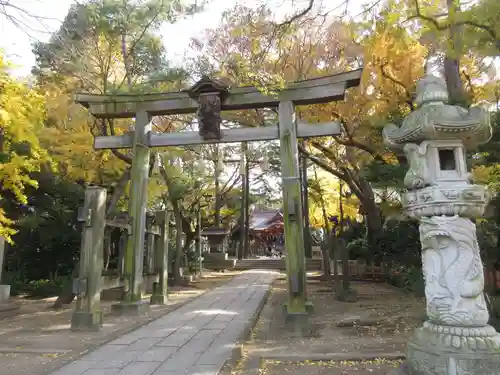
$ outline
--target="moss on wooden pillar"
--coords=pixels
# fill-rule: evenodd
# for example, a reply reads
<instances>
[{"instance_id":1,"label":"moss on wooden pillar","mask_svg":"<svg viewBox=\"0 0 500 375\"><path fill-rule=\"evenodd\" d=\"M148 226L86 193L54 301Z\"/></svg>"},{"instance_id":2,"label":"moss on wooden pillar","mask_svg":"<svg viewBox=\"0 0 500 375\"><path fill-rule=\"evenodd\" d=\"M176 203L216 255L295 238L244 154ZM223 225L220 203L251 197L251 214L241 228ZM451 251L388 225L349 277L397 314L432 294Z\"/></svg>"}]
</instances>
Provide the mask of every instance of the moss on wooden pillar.
<instances>
[{"instance_id":1,"label":"moss on wooden pillar","mask_svg":"<svg viewBox=\"0 0 500 375\"><path fill-rule=\"evenodd\" d=\"M141 287L142 281L144 248L146 219L148 176L149 172L150 149L148 146L147 135L151 127L151 118L148 113L141 111L136 114L134 137L132 169L131 174L129 215L132 229L127 246L125 257L125 272L128 279L128 289L125 294L124 298L126 302L136 302L141 300L142 296Z\"/></svg>"},{"instance_id":2,"label":"moss on wooden pillar","mask_svg":"<svg viewBox=\"0 0 500 375\"><path fill-rule=\"evenodd\" d=\"M157 211L155 220L160 229L160 233L155 242L155 268L159 275L159 282L153 284L153 293L150 300L151 304L160 305L164 304L168 301L167 282L168 278L169 254L168 244L169 236L169 215L167 211Z\"/></svg>"},{"instance_id":3,"label":"moss on wooden pillar","mask_svg":"<svg viewBox=\"0 0 500 375\"><path fill-rule=\"evenodd\" d=\"M99 330L102 324L102 314L100 306L100 298L103 263L103 250L105 223L106 189L97 187L88 187L85 192L85 198L83 210L83 227L82 240L78 279L74 281L74 291L77 296L76 307L72 317L71 326L72 330L86 330L95 331Z\"/></svg>"},{"instance_id":4,"label":"moss on wooden pillar","mask_svg":"<svg viewBox=\"0 0 500 375\"><path fill-rule=\"evenodd\" d=\"M301 198L301 188L299 172L299 167L296 123L293 103L288 101L279 103L279 125L283 188L283 204L285 239L288 292L287 312L291 314L306 314L308 308L306 288L306 269L304 239L303 216Z\"/></svg>"}]
</instances>

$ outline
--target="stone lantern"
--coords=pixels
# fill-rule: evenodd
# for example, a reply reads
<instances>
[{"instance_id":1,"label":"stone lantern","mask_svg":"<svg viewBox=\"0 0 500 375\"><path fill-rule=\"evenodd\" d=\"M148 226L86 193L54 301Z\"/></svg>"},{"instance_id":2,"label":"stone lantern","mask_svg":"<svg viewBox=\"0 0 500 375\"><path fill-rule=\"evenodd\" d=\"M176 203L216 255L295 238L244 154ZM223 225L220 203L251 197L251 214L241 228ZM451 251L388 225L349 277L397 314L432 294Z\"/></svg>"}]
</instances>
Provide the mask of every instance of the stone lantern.
<instances>
[{"instance_id":1,"label":"stone lantern","mask_svg":"<svg viewBox=\"0 0 500 375\"><path fill-rule=\"evenodd\" d=\"M417 84L416 110L405 118L400 128L392 124L385 127L383 133L385 144L397 152L404 152L409 162L409 169L403 181L407 189L403 197L403 209L408 216L420 221L419 231L422 248L422 265L425 283L427 321L415 331L408 345L407 368L410 374L421 375L487 375L500 374L500 335L488 323L489 317L484 294L484 274L476 234L476 226L472 220L482 216L489 196L485 186L472 184L466 161L466 151L489 141L491 137L491 129L488 112L479 108L466 109L448 104L448 93L445 81L439 77L428 75Z\"/></svg>"}]
</instances>

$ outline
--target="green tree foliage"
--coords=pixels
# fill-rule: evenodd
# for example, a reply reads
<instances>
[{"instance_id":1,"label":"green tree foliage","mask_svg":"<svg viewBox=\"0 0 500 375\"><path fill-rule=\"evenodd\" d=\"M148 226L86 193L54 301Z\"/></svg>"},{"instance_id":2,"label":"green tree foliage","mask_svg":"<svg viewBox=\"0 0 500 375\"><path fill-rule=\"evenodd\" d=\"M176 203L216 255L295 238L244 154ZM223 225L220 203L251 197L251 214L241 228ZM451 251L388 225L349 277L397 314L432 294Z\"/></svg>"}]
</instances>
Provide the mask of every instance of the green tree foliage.
<instances>
[{"instance_id":1,"label":"green tree foliage","mask_svg":"<svg viewBox=\"0 0 500 375\"><path fill-rule=\"evenodd\" d=\"M112 135L121 134L133 126L132 120L97 120L90 117L85 109L73 101L74 91L81 91L104 94L120 91L163 90L174 90L184 85L185 74L181 70L169 68L164 45L157 32L163 22L173 22L181 15L194 10L175 1L152 0L146 1L94 0L72 6L59 30L55 32L48 43L35 43L34 48L36 64L33 70L40 90L45 95L48 114L47 125L39 135L43 143L49 150L65 175L75 181L98 184L110 188L110 204L117 201L114 196L127 196L126 189L131 161L130 150L97 151L93 149L93 136L98 135ZM164 191L159 184L150 183L150 196L158 198ZM180 126L170 121L159 120L154 123L158 131L166 131L162 124L169 123L171 129ZM126 207L126 200L121 199L117 206L122 209ZM116 208L110 207L109 212L116 212Z\"/></svg>"},{"instance_id":2,"label":"green tree foliage","mask_svg":"<svg viewBox=\"0 0 500 375\"><path fill-rule=\"evenodd\" d=\"M48 43L35 43L34 48L37 63L33 71L37 77L71 77L75 80L73 89L102 93L107 93L112 91L135 88L139 85L160 80L167 73L172 74L165 55L165 47L160 37L155 34L162 23L175 21L177 16L193 9L181 6L179 2L174 0L127 1L117 0L93 0L72 6L61 27L52 37Z\"/></svg>"},{"instance_id":3,"label":"green tree foliage","mask_svg":"<svg viewBox=\"0 0 500 375\"><path fill-rule=\"evenodd\" d=\"M83 186L68 181L48 171L38 173L32 174L32 178L38 180L38 188L29 187L25 190L28 197L26 204L20 207L12 203L5 208L15 220L17 233L13 236L14 244L9 249L6 260L7 278L11 279L13 283L39 279L56 280L60 276L64 276L70 274L75 262L79 257L81 228L77 221L77 208L83 204L84 190Z\"/></svg>"}]
</instances>

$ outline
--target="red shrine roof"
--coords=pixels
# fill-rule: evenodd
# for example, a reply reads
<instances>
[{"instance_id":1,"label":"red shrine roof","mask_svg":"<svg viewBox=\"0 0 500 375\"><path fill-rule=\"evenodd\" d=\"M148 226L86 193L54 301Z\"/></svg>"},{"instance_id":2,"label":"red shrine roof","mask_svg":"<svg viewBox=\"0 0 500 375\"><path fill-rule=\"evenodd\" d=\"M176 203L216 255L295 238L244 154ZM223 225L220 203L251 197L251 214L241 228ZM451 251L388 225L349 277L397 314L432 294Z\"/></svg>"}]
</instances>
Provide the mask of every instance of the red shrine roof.
<instances>
[{"instance_id":1,"label":"red shrine roof","mask_svg":"<svg viewBox=\"0 0 500 375\"><path fill-rule=\"evenodd\" d=\"M250 230L255 231L264 231L268 230L272 228L279 227L283 225L283 215L279 209L277 210L264 210L260 211L256 210L251 214L250 219Z\"/></svg>"}]
</instances>

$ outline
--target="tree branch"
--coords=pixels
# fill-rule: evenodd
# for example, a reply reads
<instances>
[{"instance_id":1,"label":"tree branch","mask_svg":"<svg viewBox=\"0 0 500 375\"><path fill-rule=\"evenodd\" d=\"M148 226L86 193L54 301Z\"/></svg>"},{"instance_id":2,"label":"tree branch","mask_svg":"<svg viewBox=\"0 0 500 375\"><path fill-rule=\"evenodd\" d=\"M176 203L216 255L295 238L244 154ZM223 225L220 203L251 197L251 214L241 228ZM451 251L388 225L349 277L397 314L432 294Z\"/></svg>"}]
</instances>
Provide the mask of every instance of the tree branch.
<instances>
[{"instance_id":1,"label":"tree branch","mask_svg":"<svg viewBox=\"0 0 500 375\"><path fill-rule=\"evenodd\" d=\"M395 84L396 85L402 88L405 93L406 97L405 103L410 107L410 108L412 112L415 108L412 99L412 95L406 86L402 81L400 81L391 75L389 73L385 68L389 65L388 61L384 61L380 66L380 70L383 77L389 80Z\"/></svg>"},{"instance_id":2,"label":"tree branch","mask_svg":"<svg viewBox=\"0 0 500 375\"><path fill-rule=\"evenodd\" d=\"M298 144L299 153L310 160L315 164L324 170L330 173L338 178L343 180L346 178L345 174L337 170L331 166L325 161L312 154L308 151L300 144Z\"/></svg>"},{"instance_id":3,"label":"tree branch","mask_svg":"<svg viewBox=\"0 0 500 375\"><path fill-rule=\"evenodd\" d=\"M229 179L227 181L221 188L220 191L220 195L222 196L231 191L238 181L239 181L240 177L239 174L237 177L236 174L238 173L238 169L234 169L233 173ZM235 177L236 175L236 177L232 183L231 184L231 180Z\"/></svg>"},{"instance_id":4,"label":"tree branch","mask_svg":"<svg viewBox=\"0 0 500 375\"><path fill-rule=\"evenodd\" d=\"M337 156L332 150L327 147L323 145L319 142L314 140L307 140L306 142L310 144L322 152L326 156L330 159L333 160L337 160Z\"/></svg>"},{"instance_id":5,"label":"tree branch","mask_svg":"<svg viewBox=\"0 0 500 375\"><path fill-rule=\"evenodd\" d=\"M109 124L110 131L111 135L115 135L116 133L115 134L114 124L112 119L102 119L101 122L101 129L103 133L104 137L108 135L107 128ZM132 164L132 158L122 153L115 149L111 149L111 152L117 157L121 160L130 165Z\"/></svg>"},{"instance_id":6,"label":"tree branch","mask_svg":"<svg viewBox=\"0 0 500 375\"><path fill-rule=\"evenodd\" d=\"M329 165L324 161L308 152L302 145L299 145L299 153L304 156L310 160L315 164L324 170L330 173L339 179L346 182L353 193L361 200L364 198L363 190L358 186L352 177L348 172L348 168L344 168L343 172L337 170Z\"/></svg>"},{"instance_id":7,"label":"tree branch","mask_svg":"<svg viewBox=\"0 0 500 375\"><path fill-rule=\"evenodd\" d=\"M415 8L415 14L407 18L407 21L417 18L432 24L438 31L444 31L457 26L470 26L484 31L488 33L492 39L497 49L500 50L500 39L493 27L487 25L481 24L473 20L464 20L452 23L449 20L449 19L444 22L440 22L436 19L432 17L422 14L418 0L414 0Z\"/></svg>"},{"instance_id":8,"label":"tree branch","mask_svg":"<svg viewBox=\"0 0 500 375\"><path fill-rule=\"evenodd\" d=\"M314 4L315 0L309 0L309 2L306 8L292 16L292 17L277 25L279 29L280 28L285 27L290 25L297 20L301 18L311 11Z\"/></svg>"}]
</instances>

